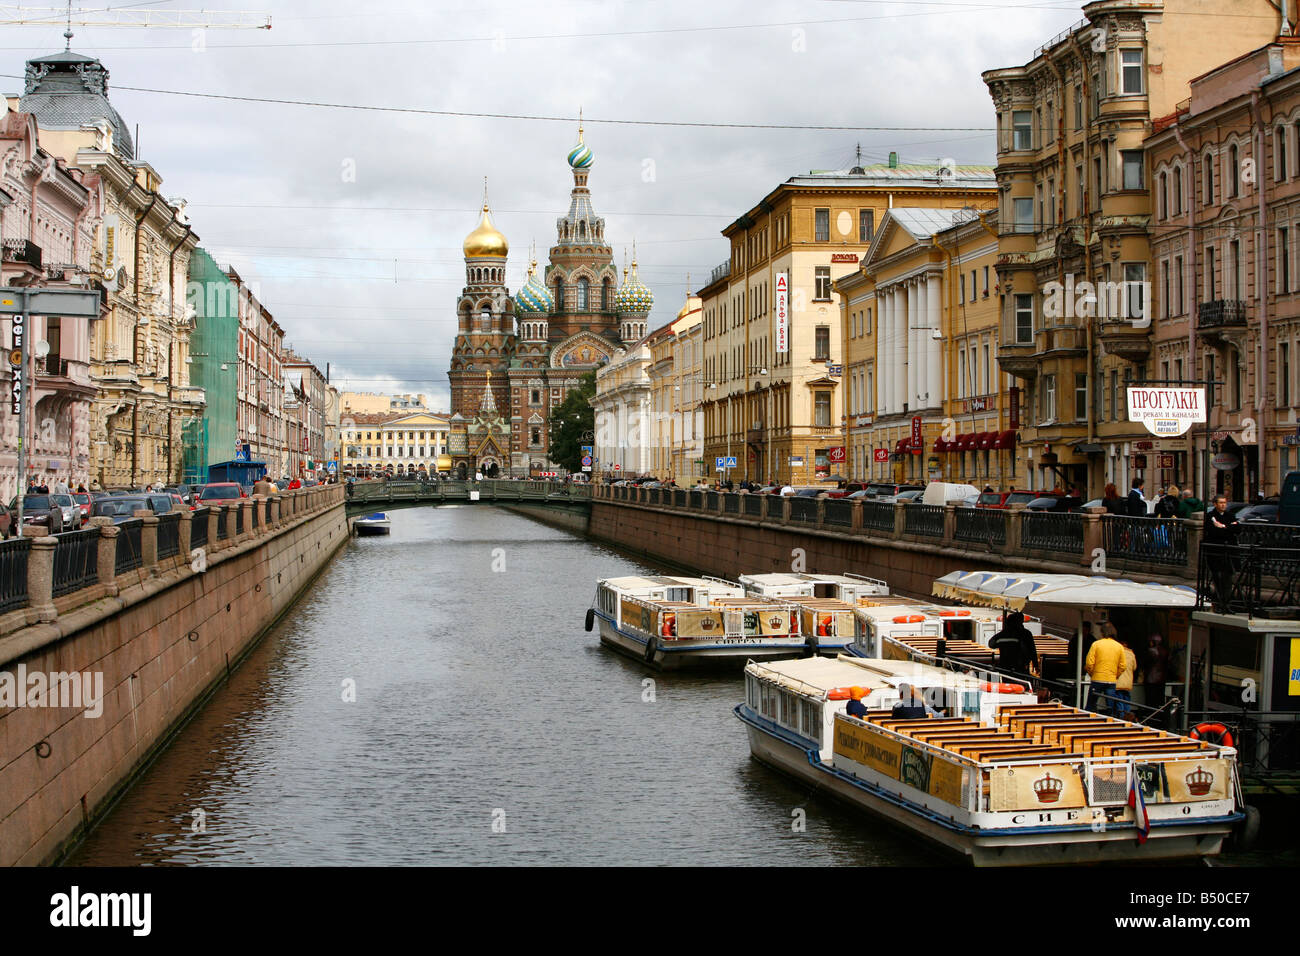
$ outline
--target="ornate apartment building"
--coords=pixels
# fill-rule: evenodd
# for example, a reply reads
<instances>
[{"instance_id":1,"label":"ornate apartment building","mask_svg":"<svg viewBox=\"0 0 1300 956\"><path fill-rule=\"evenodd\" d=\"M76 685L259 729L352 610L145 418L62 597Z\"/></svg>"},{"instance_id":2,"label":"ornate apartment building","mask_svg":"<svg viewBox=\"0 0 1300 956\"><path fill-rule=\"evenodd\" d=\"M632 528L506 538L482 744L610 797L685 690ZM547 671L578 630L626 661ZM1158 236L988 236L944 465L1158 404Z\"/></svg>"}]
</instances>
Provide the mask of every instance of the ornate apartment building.
<instances>
[{"instance_id":1,"label":"ornate apartment building","mask_svg":"<svg viewBox=\"0 0 1300 956\"><path fill-rule=\"evenodd\" d=\"M997 266L1001 323L998 362L1023 388L1016 485L1033 489L1077 484L1094 498L1110 480L1122 487L1139 474L1155 484L1202 482L1205 476L1195 462L1193 438L1155 440L1127 417L1125 385L1162 378L1195 379L1203 370L1158 357L1152 323L1152 191L1146 148L1154 119L1172 115L1188 97L1190 80L1291 30L1270 0L1097 0L1084 6L1085 20L1041 46L1027 64L983 73L997 112L999 258Z\"/></svg>"}]
</instances>

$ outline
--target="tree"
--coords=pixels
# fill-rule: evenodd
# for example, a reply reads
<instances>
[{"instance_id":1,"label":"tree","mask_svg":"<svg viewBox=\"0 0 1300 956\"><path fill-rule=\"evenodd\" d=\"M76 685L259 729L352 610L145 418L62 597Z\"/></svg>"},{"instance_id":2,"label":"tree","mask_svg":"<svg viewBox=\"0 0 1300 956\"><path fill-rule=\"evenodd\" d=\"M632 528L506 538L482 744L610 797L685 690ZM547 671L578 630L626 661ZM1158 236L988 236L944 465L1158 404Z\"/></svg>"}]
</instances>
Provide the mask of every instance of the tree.
<instances>
[{"instance_id":1,"label":"tree","mask_svg":"<svg viewBox=\"0 0 1300 956\"><path fill-rule=\"evenodd\" d=\"M571 472L581 472L582 445L593 444L594 426L594 410L589 402L596 392L596 374L594 370L582 376L577 387L570 390L560 405L555 408L551 415L549 425L549 459Z\"/></svg>"}]
</instances>

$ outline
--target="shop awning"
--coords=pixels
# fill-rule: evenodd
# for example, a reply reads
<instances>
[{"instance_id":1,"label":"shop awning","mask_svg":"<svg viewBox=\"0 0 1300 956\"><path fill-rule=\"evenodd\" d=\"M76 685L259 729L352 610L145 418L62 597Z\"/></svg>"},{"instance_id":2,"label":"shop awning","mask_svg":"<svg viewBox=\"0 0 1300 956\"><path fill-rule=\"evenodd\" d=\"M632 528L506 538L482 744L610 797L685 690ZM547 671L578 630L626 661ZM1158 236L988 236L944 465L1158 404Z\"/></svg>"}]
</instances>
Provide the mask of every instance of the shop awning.
<instances>
[{"instance_id":1,"label":"shop awning","mask_svg":"<svg viewBox=\"0 0 1300 956\"><path fill-rule=\"evenodd\" d=\"M940 437L935 439L932 445L932 451L936 453L948 451L948 444L944 438Z\"/></svg>"},{"instance_id":2,"label":"shop awning","mask_svg":"<svg viewBox=\"0 0 1300 956\"><path fill-rule=\"evenodd\" d=\"M1015 430L1005 430L998 434L991 447L994 449L1015 449Z\"/></svg>"},{"instance_id":3,"label":"shop awning","mask_svg":"<svg viewBox=\"0 0 1300 956\"><path fill-rule=\"evenodd\" d=\"M974 572L955 571L935 581L932 594L961 602L994 607L1009 607L1019 610L1029 605L1050 605L1100 608L1117 607L1168 607L1193 608L1196 602L1196 590L1188 586L1171 586L1098 576L1063 574L1001 574L986 571Z\"/></svg>"},{"instance_id":4,"label":"shop awning","mask_svg":"<svg viewBox=\"0 0 1300 956\"><path fill-rule=\"evenodd\" d=\"M984 432L978 434L978 448L981 450L987 450L991 448L992 444L996 437L996 433L992 432Z\"/></svg>"},{"instance_id":5,"label":"shop awning","mask_svg":"<svg viewBox=\"0 0 1300 956\"><path fill-rule=\"evenodd\" d=\"M896 443L895 452L897 454L902 454L907 453L910 449L910 438L903 438Z\"/></svg>"}]
</instances>

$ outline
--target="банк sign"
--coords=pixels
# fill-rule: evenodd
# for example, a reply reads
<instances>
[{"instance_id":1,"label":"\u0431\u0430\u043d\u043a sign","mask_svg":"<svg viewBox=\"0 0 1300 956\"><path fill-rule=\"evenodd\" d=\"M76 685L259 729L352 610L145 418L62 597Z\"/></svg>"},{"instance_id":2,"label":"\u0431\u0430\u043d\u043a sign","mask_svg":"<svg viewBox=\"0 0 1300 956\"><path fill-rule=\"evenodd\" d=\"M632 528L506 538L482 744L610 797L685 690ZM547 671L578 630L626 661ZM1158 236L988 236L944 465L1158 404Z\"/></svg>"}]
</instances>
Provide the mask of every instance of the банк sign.
<instances>
[{"instance_id":1,"label":"\u0431\u0430\u043d\u043a sign","mask_svg":"<svg viewBox=\"0 0 1300 956\"><path fill-rule=\"evenodd\" d=\"M1143 387L1127 388L1128 410L1128 420L1142 423L1151 434L1162 437L1175 437L1183 435L1195 424L1207 422L1204 387L1165 387L1161 386Z\"/></svg>"}]
</instances>

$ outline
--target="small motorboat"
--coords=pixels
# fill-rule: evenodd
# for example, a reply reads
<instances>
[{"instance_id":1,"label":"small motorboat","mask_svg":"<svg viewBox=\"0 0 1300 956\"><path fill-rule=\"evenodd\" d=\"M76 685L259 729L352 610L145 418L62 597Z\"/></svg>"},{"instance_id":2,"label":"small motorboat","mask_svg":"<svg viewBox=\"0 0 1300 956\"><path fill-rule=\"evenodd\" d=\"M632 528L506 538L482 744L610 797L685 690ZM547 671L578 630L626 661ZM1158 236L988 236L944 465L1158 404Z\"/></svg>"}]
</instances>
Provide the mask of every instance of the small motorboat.
<instances>
[{"instance_id":1,"label":"small motorboat","mask_svg":"<svg viewBox=\"0 0 1300 956\"><path fill-rule=\"evenodd\" d=\"M353 523L353 527L358 535L389 535L391 527L390 516L384 512L377 512L356 518Z\"/></svg>"}]
</instances>

